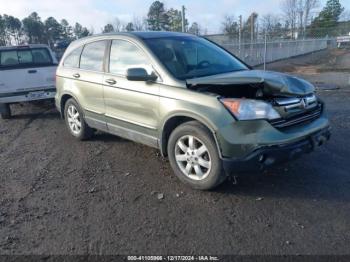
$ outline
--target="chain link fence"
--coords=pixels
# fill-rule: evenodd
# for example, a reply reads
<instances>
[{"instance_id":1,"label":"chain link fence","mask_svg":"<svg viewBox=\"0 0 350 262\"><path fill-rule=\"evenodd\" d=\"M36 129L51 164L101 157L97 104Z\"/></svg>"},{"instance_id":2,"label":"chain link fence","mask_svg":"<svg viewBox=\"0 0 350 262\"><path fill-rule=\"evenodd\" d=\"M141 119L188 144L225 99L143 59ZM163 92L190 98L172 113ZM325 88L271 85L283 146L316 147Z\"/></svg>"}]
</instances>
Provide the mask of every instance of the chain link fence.
<instances>
[{"instance_id":1,"label":"chain link fence","mask_svg":"<svg viewBox=\"0 0 350 262\"><path fill-rule=\"evenodd\" d=\"M276 61L319 51L326 49L330 46L335 47L335 39L324 38L320 39L292 40L280 40L268 41L266 38L266 41L255 43L245 43L241 44L237 43L230 43L229 38L225 39L225 35L217 35L213 36L206 36L209 40L216 42L248 64L252 66L260 65Z\"/></svg>"},{"instance_id":2,"label":"chain link fence","mask_svg":"<svg viewBox=\"0 0 350 262\"><path fill-rule=\"evenodd\" d=\"M244 31L238 31L233 34L227 34L205 35L206 38L220 45L237 56L248 64L252 66L260 65L284 59L320 51L329 48L336 48L350 43L350 21L348 22L340 22L337 27L314 28L309 27L306 29L284 30L272 31L259 31L256 29L250 32ZM340 43L339 39L343 39L346 43Z\"/></svg>"}]
</instances>

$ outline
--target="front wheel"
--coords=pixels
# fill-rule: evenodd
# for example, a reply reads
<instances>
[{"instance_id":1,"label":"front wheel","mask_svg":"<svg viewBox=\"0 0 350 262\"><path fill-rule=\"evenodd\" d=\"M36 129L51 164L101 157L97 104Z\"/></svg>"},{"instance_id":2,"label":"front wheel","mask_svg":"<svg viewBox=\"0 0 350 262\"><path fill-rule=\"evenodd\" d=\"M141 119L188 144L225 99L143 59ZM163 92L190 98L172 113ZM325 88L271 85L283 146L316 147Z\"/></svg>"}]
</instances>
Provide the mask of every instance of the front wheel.
<instances>
[{"instance_id":1,"label":"front wheel","mask_svg":"<svg viewBox=\"0 0 350 262\"><path fill-rule=\"evenodd\" d=\"M192 121L181 125L174 130L169 138L168 147L168 154L170 163L175 173L180 180L193 188L203 190L209 190L214 188L222 183L226 177L223 171L222 164L214 138L208 129L197 121Z\"/></svg>"},{"instance_id":2,"label":"front wheel","mask_svg":"<svg viewBox=\"0 0 350 262\"><path fill-rule=\"evenodd\" d=\"M66 102L64 111L65 115L65 118L66 124L71 134L75 137L80 140L85 140L91 137L93 133L93 130L86 124L82 110L78 104L74 99L70 99Z\"/></svg>"}]
</instances>

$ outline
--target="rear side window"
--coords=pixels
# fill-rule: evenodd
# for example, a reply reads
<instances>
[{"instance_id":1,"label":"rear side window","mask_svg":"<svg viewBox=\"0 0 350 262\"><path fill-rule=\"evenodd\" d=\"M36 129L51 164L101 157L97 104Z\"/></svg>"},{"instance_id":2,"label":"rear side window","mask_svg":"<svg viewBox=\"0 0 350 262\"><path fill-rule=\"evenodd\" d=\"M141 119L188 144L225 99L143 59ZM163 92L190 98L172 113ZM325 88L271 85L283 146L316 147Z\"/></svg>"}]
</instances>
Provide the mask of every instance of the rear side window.
<instances>
[{"instance_id":1,"label":"rear side window","mask_svg":"<svg viewBox=\"0 0 350 262\"><path fill-rule=\"evenodd\" d=\"M35 49L26 49L20 50L22 49L14 50L8 50L0 51L0 67L15 67L27 66L46 65L53 64L51 56L49 52L46 48L37 48Z\"/></svg>"},{"instance_id":2,"label":"rear side window","mask_svg":"<svg viewBox=\"0 0 350 262\"><path fill-rule=\"evenodd\" d=\"M98 41L85 45L85 46L82 53L80 61L80 68L82 69L96 71L100 72L103 71L103 64L106 47L106 41Z\"/></svg>"},{"instance_id":3,"label":"rear side window","mask_svg":"<svg viewBox=\"0 0 350 262\"><path fill-rule=\"evenodd\" d=\"M65 59L63 65L66 67L78 68L79 67L79 63L80 57L83 47L79 47L71 52Z\"/></svg>"},{"instance_id":4,"label":"rear side window","mask_svg":"<svg viewBox=\"0 0 350 262\"><path fill-rule=\"evenodd\" d=\"M7 66L18 65L19 63L19 61L17 51L2 51L1 54L1 66Z\"/></svg>"}]
</instances>

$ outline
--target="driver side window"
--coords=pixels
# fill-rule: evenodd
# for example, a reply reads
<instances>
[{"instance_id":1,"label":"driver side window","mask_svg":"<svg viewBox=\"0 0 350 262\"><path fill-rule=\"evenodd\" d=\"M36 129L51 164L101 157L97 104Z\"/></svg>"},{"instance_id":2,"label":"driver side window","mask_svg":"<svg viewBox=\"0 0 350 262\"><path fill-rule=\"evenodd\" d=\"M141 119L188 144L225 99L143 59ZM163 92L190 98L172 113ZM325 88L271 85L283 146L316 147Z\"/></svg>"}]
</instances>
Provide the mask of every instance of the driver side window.
<instances>
[{"instance_id":1,"label":"driver side window","mask_svg":"<svg viewBox=\"0 0 350 262\"><path fill-rule=\"evenodd\" d=\"M125 76L126 72L129 68L144 68L150 75L153 70L150 63L147 57L143 51L133 44L127 41L123 40L113 40L111 46L110 59L109 72L113 74Z\"/></svg>"}]
</instances>

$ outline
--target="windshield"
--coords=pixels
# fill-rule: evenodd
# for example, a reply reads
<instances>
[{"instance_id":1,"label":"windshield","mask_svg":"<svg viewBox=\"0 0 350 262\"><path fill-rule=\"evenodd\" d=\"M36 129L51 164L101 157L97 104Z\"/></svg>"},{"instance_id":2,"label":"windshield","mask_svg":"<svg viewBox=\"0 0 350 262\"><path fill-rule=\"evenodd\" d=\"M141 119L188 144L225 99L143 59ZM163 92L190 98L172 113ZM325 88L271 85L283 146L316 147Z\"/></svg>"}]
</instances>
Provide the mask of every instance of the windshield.
<instances>
[{"instance_id":1,"label":"windshield","mask_svg":"<svg viewBox=\"0 0 350 262\"><path fill-rule=\"evenodd\" d=\"M171 73L175 77L182 80L219 74L249 69L245 65L228 52L207 40L201 38L188 36L190 37L177 37L159 38L145 39L146 43L149 47Z\"/></svg>"}]
</instances>

